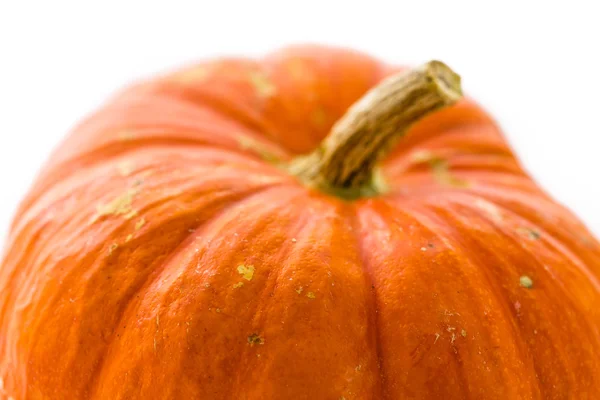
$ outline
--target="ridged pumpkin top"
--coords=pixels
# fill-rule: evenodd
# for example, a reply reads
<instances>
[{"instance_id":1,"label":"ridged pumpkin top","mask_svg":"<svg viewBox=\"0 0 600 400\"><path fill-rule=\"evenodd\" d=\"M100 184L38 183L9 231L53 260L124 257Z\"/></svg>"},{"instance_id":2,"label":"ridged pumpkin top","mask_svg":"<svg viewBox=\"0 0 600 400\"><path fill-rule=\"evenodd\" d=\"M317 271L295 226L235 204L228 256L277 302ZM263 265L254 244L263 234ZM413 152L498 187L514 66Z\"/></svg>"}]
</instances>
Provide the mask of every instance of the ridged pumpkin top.
<instances>
[{"instance_id":1,"label":"ridged pumpkin top","mask_svg":"<svg viewBox=\"0 0 600 400\"><path fill-rule=\"evenodd\" d=\"M468 98L427 116L412 126L377 169L386 189L374 197L343 199L307 186L284 167L315 149L349 107L383 79L400 70L349 50L308 46L285 49L259 60L225 59L205 62L128 88L78 126L54 152L16 215L0 271L0 399L360 399L600 399L600 245L576 218L546 195L522 169L494 121Z\"/></svg>"}]
</instances>

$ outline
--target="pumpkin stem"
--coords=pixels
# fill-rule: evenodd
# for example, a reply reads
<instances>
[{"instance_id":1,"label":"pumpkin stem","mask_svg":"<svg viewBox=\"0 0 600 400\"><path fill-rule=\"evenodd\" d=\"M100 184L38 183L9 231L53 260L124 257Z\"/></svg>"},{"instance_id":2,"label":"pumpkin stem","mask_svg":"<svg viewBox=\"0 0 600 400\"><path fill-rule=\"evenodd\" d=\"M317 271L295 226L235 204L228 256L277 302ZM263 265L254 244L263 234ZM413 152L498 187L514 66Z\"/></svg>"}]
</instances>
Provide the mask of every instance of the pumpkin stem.
<instances>
[{"instance_id":1,"label":"pumpkin stem","mask_svg":"<svg viewBox=\"0 0 600 400\"><path fill-rule=\"evenodd\" d=\"M389 152L398 139L404 136L412 125L430 113L453 104L462 97L460 77L446 65L439 61L430 61L420 67L389 77L368 92L352 106L332 128L330 133L316 150L293 161L289 166L289 170L307 185L347 198L355 198L382 193L375 171L377 165Z\"/></svg>"}]
</instances>

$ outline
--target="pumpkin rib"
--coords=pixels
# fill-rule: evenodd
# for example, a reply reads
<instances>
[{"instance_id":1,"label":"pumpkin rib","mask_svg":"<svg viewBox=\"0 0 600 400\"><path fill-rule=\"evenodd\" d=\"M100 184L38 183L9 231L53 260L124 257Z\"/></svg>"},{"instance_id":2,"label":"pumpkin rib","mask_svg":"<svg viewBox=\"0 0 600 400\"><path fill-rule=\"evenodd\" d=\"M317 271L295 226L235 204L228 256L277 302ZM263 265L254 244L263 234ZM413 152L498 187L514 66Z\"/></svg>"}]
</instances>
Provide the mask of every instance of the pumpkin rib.
<instances>
[{"instance_id":1,"label":"pumpkin rib","mask_svg":"<svg viewBox=\"0 0 600 400\"><path fill-rule=\"evenodd\" d=\"M214 94L204 93L196 89L191 89L187 91L177 91L170 87L164 87L161 92L166 94L170 98L183 103L195 107L202 106L212 110L225 119L240 124L246 129L257 134L259 137L263 138L273 145L277 145L279 148L284 149L276 139L278 138L272 132L274 128L264 121L262 121L258 118L253 117L239 108L235 108L234 104L229 101L225 98L220 98Z\"/></svg>"},{"instance_id":2,"label":"pumpkin rib","mask_svg":"<svg viewBox=\"0 0 600 400\"><path fill-rule=\"evenodd\" d=\"M375 353L377 358L378 364L377 384L378 392L374 393L377 399L383 400L387 400L389 397L385 389L387 378L386 371L384 367L383 356L383 352L381 344L380 324L379 317L377 310L379 302L376 290L371 290L371 300L373 309L371 311L371 325L375 339ZM349 219L348 226L353 235L355 244L358 250L362 264L362 268L368 285L372 288L376 287L371 265L365 255L365 245L363 242L363 236L362 227L359 220L357 207L360 206L355 203L351 212L347 218Z\"/></svg>"},{"instance_id":3,"label":"pumpkin rib","mask_svg":"<svg viewBox=\"0 0 600 400\"><path fill-rule=\"evenodd\" d=\"M568 366L572 364L569 360L571 359L565 349L559 347L555 344L559 342L555 336L553 340L549 341L549 345L554 349L554 355L553 360L561 359L560 363L563 367L561 369L560 380L565 386L560 393L568 394L573 392L573 386L578 387L576 382L581 381L581 374L577 378L572 371L568 370ZM508 241L513 243L518 252L521 254L520 259L522 260L528 258L537 266L537 271L545 272L544 265L533 253L522 247L522 243L502 229L495 230ZM540 376L539 385L540 391L544 394L544 388L548 387L548 383L541 380L548 374L539 368L539 356L533 356L540 353L532 350L531 348L530 353L532 358L537 372L536 376ZM552 279L544 279L545 286L551 281L557 285L560 283L549 273L544 274ZM448 214L447 219L448 226L454 227L458 224L456 218L451 218ZM569 326L581 326L577 319L571 319ZM570 309L576 310L581 309L573 305L572 301L568 301L571 303ZM553 320L550 318L546 318L545 312L543 317L539 318L541 320ZM563 321L569 313L565 310L563 313ZM568 343L568 339L563 338L562 343ZM553 387L553 393L555 393L560 389ZM544 313L543 309L538 308L537 312ZM569 294L562 287L563 294ZM557 367L556 363L553 363L553 370ZM569 376L568 381L564 381L565 376ZM524 334L525 338L531 334ZM538 327L538 330L542 330L542 327ZM538 293L538 304L540 299ZM516 279L514 285L517 286ZM548 296L547 300L552 300ZM581 332L581 328L576 330ZM464 232L461 236L465 237ZM546 367L549 363L545 362ZM494 254L494 251L488 254ZM548 396L547 392L544 396ZM561 303L564 304L564 299ZM550 332L550 330L545 331Z\"/></svg>"},{"instance_id":4,"label":"pumpkin rib","mask_svg":"<svg viewBox=\"0 0 600 400\"><path fill-rule=\"evenodd\" d=\"M594 272L587 266L591 264L584 263L579 257L579 255L572 251L566 244L571 241L554 237L551 233L544 229L539 227L536 221L532 220L526 216L522 214L493 201L492 199L475 195L470 195L470 200L485 199L496 206L505 213L526 222L523 226L535 226L536 230L555 252L565 257L576 270L584 275L585 279L581 279L590 283L595 291L600 291L600 280L596 277ZM472 209L481 214L482 210L473 208L473 203L466 203L462 204ZM498 223L490 219L489 215L481 215L494 225L498 226ZM535 200L539 202L540 199Z\"/></svg>"},{"instance_id":5,"label":"pumpkin rib","mask_svg":"<svg viewBox=\"0 0 600 400\"><path fill-rule=\"evenodd\" d=\"M72 179L76 180L78 176L84 174L89 168L100 168L107 164L115 163L120 159L125 161L134 154L146 152L153 149L158 150L164 149L168 151L178 148L182 150L197 151L209 151L237 157L241 161L246 161L250 165L259 161L256 155L242 152L227 148L219 148L215 146L198 143L191 141L174 141L166 139L149 139L142 141L138 141L138 145L125 148L117 144L108 145L102 148L95 149L93 153L89 153L75 159L70 160L64 164L57 165L47 170L46 174L37 178L40 183L36 185L37 190L30 193L20 206L13 220L11 231L16 231L18 227L17 222L44 197L49 193L56 184L64 184ZM267 163L261 163L262 168L266 171L279 171ZM68 175L63 171L71 171ZM199 166L200 160L196 160Z\"/></svg>"},{"instance_id":6,"label":"pumpkin rib","mask_svg":"<svg viewBox=\"0 0 600 400\"><path fill-rule=\"evenodd\" d=\"M565 247L575 257L580 258L580 268L583 268L590 282L600 291L600 270L593 269L596 265L600 265L600 249L596 248L596 251L580 243L580 239L570 234L575 231L581 231L582 227L578 225L562 231L561 235L557 236L560 232L555 228L550 231L551 226L539 217L534 219L528 218L528 224L540 227L540 223L544 223L544 230L549 234L553 236L555 241ZM524 193L513 192L510 197L499 193L497 189L486 185L478 185L472 196L478 196L494 204L498 207L514 214L516 213L509 207L501 203L507 201L514 201L518 202L520 207L527 206L530 215L537 215L541 202L544 206L546 217L548 214L548 207L554 208L555 212L549 214L564 213L565 217L569 217L568 222L572 223L576 222L569 210L549 200L545 194L535 198L531 198ZM561 218L560 223L555 226L560 226L566 222L566 218ZM522 217L522 213L518 212L515 214ZM585 256L585 260L581 260L581 256Z\"/></svg>"},{"instance_id":7,"label":"pumpkin rib","mask_svg":"<svg viewBox=\"0 0 600 400\"><path fill-rule=\"evenodd\" d=\"M276 271L272 268L267 271L264 288L254 297L258 298L257 303L254 307L253 315L250 319L250 324L254 327L256 331L264 331L267 324L263 323L265 319L260 310L270 308L266 306L271 302L270 297L276 290L281 282L285 267L282 268ZM231 391L223 398L242 398L244 391L242 375L244 373L243 368L238 368L233 379L234 385L231 385ZM290 253L291 248L294 244L290 241L286 241L284 246L278 248L277 253L282 256ZM244 361L249 359L251 355L248 347L243 354L239 355L238 364L243 365ZM306 198L306 193L300 192L294 196L286 195L287 203L293 203L296 198ZM292 225L299 225L296 228L296 233L300 232L306 221L297 221ZM285 231L287 235L292 235L294 231L290 229ZM273 280L272 288L268 283ZM238 387L237 391L233 390Z\"/></svg>"},{"instance_id":8,"label":"pumpkin rib","mask_svg":"<svg viewBox=\"0 0 600 400\"><path fill-rule=\"evenodd\" d=\"M190 239L196 234L196 230L225 214L230 210L249 200L254 197L264 194L271 190L282 187L279 185L268 185L246 193L240 194L235 200L230 202L212 215L198 224L192 225L194 226L187 231L191 230L179 243L174 249L166 251L167 257L158 265L153 270L131 295L129 301L125 301L126 305L123 307L123 311L115 323L115 327L119 327L123 325L123 319L128 315L128 311L133 305L132 299L135 299L137 294L146 291L148 287L152 286L156 279L160 278L166 266L175 257L189 248ZM99 372L94 374L95 378L91 385L91 398L97 398L101 399L105 398L99 394L100 375L105 368L106 362L106 357L111 354L115 342L114 337L105 350L102 358L102 362L97 367Z\"/></svg>"},{"instance_id":9,"label":"pumpkin rib","mask_svg":"<svg viewBox=\"0 0 600 400\"><path fill-rule=\"evenodd\" d=\"M550 233L542 229L536 228L542 238L548 248L555 254L562 258L566 263L571 274L574 272L579 275L584 275L578 279L582 284L588 283L592 286L587 292L591 294L595 291L600 291L600 284L585 262L582 261L577 254L570 250L564 243L569 242L555 237ZM580 309L594 312L594 309L582 302L569 297L569 293L576 293L568 288L567 288L555 277L556 273L549 268L548 263L544 263L537 255L532 253L532 257L538 262L542 270L548 271L548 275L560 290L564 296L560 297L568 299L573 311ZM587 321L583 321L588 332L591 341L595 343L595 346L600 353L600 332L599 328L592 325ZM501 229L496 221L491 220L488 215L481 216L502 232L504 236L517 245L522 246L522 242L517 241L514 234L509 234L505 229ZM521 214L496 204L498 208L503 209L503 212L521 220L525 220L529 226L538 226ZM478 214L481 210L473 208L473 202L460 203ZM580 287L580 291L583 292L583 288Z\"/></svg>"},{"instance_id":10,"label":"pumpkin rib","mask_svg":"<svg viewBox=\"0 0 600 400\"><path fill-rule=\"evenodd\" d=\"M548 232L543 229L540 229L538 225L522 214L514 211L490 200L485 199L500 209L503 213L521 221L526 221L519 226L536 226L536 232L542 237L536 240L545 242L548 248L553 250L553 252L563 257L568 263L571 269L583 275L581 281L585 281L590 283L593 290L600 291L600 284L594 275L578 257L578 256L561 243L565 242L554 237ZM474 202L483 198L476 195L469 194L465 201L456 201L459 205L467 208L477 214L481 218L486 220L497 229L502 232L502 236L514 243L518 246L523 247L523 242L517 240L514 232L509 232L505 227L501 227L498 222L493 220L490 216L480 209L474 206ZM553 272L547 267L550 277L559 284L562 292L566 295L571 292L564 287L559 281L555 279ZM540 266L545 265L533 252L532 257L538 260ZM573 307L573 309L578 309L581 307Z\"/></svg>"},{"instance_id":11,"label":"pumpkin rib","mask_svg":"<svg viewBox=\"0 0 600 400\"><path fill-rule=\"evenodd\" d=\"M414 360L411 353L411 367L408 371L405 364L409 361L404 361L403 365L397 363L390 366L397 370L399 368L403 371L401 380L397 376L395 382L390 382L387 384L388 390L393 388L395 391L386 395L391 396L407 395L411 394L415 396L420 395L424 398L436 398L444 394L440 390L439 385L443 385L444 381L441 376L437 376L435 372L452 376L462 377L464 373L463 363L460 358L456 358L454 351L461 351L456 349L454 341L463 339L459 332L451 331L452 334L456 335L458 339L453 336L451 341L445 334L449 336L451 332L446 332L446 327L452 327L462 326L460 321L451 322L456 319L462 319L466 317L462 309L458 310L449 304L437 304L444 299L440 299L435 304L436 311L440 308L444 308L444 314L427 315L428 321L436 321L437 329L441 329L442 335L437 337L432 336L434 331L422 332L421 330L420 335L428 334L430 338L429 342L424 342L421 340L412 352L417 353L421 353L424 359ZM428 213L415 207L409 203L404 203L400 206L394 203L390 204L382 203L386 210L385 214L380 214L381 221L385 221L398 220L399 227L404 227L403 230L406 231L416 223L425 230L419 232L419 238L423 238L425 244L429 235L438 239L436 242L436 248L443 248L449 245L447 241L449 240L447 235L440 231L439 223L434 223L429 217L425 217ZM398 273L399 275L393 279L391 274L387 270L382 267L378 275L385 275L385 281L383 277L377 280L376 286L382 287L391 286L399 279L409 279L404 277L407 272ZM408 247L416 246L412 251L414 257L420 257L421 253L425 256L428 252L423 252L419 244L405 243ZM459 399L468 398L469 394L467 389L468 385L463 384L460 392L450 399ZM461 272L460 258L454 256L455 260L452 265L452 269ZM473 376L472 380L477 380L477 372L481 373L477 364L473 361L470 363L478 368L469 373ZM422 273L417 270L412 273L417 274L414 279L425 279L425 269ZM406 317L410 323L416 324L421 323L421 318ZM400 350L396 344L396 348L388 348L384 350L388 353L397 354ZM399 295L396 293L381 293L388 298L393 298ZM403 293L403 297L406 296L407 300L416 295L410 292ZM503 380L497 379L492 382L488 381L488 385L496 385ZM400 339L404 342L403 346L411 346L404 336ZM430 313L429 308L425 308L427 303L422 303L423 312ZM384 316L392 310L383 310L378 315ZM398 245L402 252L406 251L403 245L399 244ZM415 373L419 378L419 380L411 379ZM369 214L369 220L375 219L373 214ZM391 269L393 265L387 264L385 268ZM433 264L440 269L444 264L439 265ZM419 268L426 268L426 265L419 265ZM391 254L395 253L394 249L390 249ZM406 263L410 263L411 259L406 259ZM443 380L440 382L435 382L438 378ZM434 248L427 251L437 251ZM452 371L458 372L455 374L449 373ZM498 342L501 338L494 338ZM370 227L370 231L373 232L373 227ZM424 237L425 231L429 234ZM435 290L435 287L431 287L430 290ZM423 370L422 374L417 371ZM402 328L395 329L402 331ZM426 280L430 283L430 278ZM455 383L451 385L455 388ZM373 210L372 206L368 209ZM497 298L496 302L501 301ZM425 329L424 326L419 329ZM451 366L446 364L450 362ZM450 297L446 300L450 301ZM387 341L389 344L389 337Z\"/></svg>"},{"instance_id":12,"label":"pumpkin rib","mask_svg":"<svg viewBox=\"0 0 600 400\"><path fill-rule=\"evenodd\" d=\"M485 277L486 286L493 299L496 304L500 305L500 309L501 315L510 321L513 315L509 312L510 308L509 303L504 295L500 285L496 284L488 267L486 267L486 263L473 256L471 249L459 240L464 234L457 231L452 224L448 224L446 216L440 214L435 205L425 203L418 211L414 209L413 213L421 223L423 223L443 242L450 241L453 243L452 250L459 255L462 255L479 273ZM513 323L509 323L511 335L511 343L515 343L515 349L520 350L517 345L522 336L520 332ZM466 380L468 371L461 367L461 377ZM436 232L443 226L448 228L446 235ZM463 280L469 283L469 278ZM507 339L504 336L502 340Z\"/></svg>"},{"instance_id":13,"label":"pumpkin rib","mask_svg":"<svg viewBox=\"0 0 600 400\"><path fill-rule=\"evenodd\" d=\"M100 250L100 248L96 249L91 252L88 254L97 255ZM164 229L164 226L160 226L162 227L156 227L159 229ZM104 246L105 245L101 242L100 246ZM15 285L15 287L20 287L20 285ZM60 227L63 229L66 227ZM23 273L22 269L20 272ZM34 219L32 215L32 220ZM228 192L223 192L226 193Z\"/></svg>"},{"instance_id":14,"label":"pumpkin rib","mask_svg":"<svg viewBox=\"0 0 600 400\"><path fill-rule=\"evenodd\" d=\"M501 313L505 320L510 321L507 325L511 334L511 341L518 352L515 356L520 358L522 355L523 348L518 345L522 340L523 336L514 321L510 303L501 285L495 283L494 273L487 266L488 262L474 256L476 253L473 249L457 238L464 237L464 233L457 230L454 221L450 220L448 215L444 214L440 214L439 206L433 205L423 205L424 209L420 211L424 217L426 215L433 216L438 221L433 223L436 228L443 226L447 229L447 234L452 234L452 241L456 247L452 249L457 252L467 259L471 265L477 269L486 279L486 283L490 293L495 300L495 303L501 305L500 309ZM448 236L440 234L439 238L444 241L448 240ZM505 377L504 382L511 382L510 377ZM462 370L464 378L467 371ZM507 340L505 336L499 340ZM511 388L514 396L515 389ZM534 364L529 367L534 368ZM540 388L534 387L533 390ZM534 381L538 384L537 379ZM504 389L510 389L505 387Z\"/></svg>"}]
</instances>

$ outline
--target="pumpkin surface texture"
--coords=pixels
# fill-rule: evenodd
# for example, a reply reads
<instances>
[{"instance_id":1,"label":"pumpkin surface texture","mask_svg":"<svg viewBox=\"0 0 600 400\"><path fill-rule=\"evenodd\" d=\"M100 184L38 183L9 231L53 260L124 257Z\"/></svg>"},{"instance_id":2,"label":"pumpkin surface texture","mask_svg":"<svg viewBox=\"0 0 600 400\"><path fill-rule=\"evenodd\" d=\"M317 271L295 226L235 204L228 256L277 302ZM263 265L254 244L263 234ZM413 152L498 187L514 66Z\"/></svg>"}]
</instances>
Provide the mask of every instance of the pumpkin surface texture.
<instances>
[{"instance_id":1,"label":"pumpkin surface texture","mask_svg":"<svg viewBox=\"0 0 600 400\"><path fill-rule=\"evenodd\" d=\"M259 400L282 399L364 400L375 399L600 399L600 244L575 216L548 196L524 171L493 119L474 102L461 96L460 78L441 62L431 62L414 69L395 68L355 51L317 46L296 46L272 53L260 60L222 57L130 86L75 128L51 155L17 212L4 251L0 273L0 399L214 399Z\"/></svg>"}]
</instances>

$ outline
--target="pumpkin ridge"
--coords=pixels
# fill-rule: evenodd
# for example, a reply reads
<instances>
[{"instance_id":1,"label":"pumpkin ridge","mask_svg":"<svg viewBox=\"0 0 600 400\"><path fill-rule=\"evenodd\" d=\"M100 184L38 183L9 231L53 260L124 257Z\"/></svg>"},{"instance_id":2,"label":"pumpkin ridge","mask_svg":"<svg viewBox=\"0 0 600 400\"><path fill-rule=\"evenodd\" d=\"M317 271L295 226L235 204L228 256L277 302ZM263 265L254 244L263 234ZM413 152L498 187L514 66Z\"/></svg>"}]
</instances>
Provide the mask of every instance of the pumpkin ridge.
<instances>
[{"instance_id":1,"label":"pumpkin ridge","mask_svg":"<svg viewBox=\"0 0 600 400\"><path fill-rule=\"evenodd\" d=\"M363 241L364 234L363 229L358 218L358 214L357 207L360 207L360 203L350 203L352 208L350 213L346 216L349 220L348 226L354 237L356 249L359 253L363 271L366 282L371 288L371 299L373 308L370 313L371 325L374 331L375 349L377 360L378 373L376 374L377 378L377 382L376 386L379 391L373 396L380 396L377 400L389 400L389 395L386 386L387 377L383 357L384 352L381 345L380 320L377 310L379 301L375 287L375 281L373 275L372 267L365 256L365 244Z\"/></svg>"},{"instance_id":2,"label":"pumpkin ridge","mask_svg":"<svg viewBox=\"0 0 600 400\"><path fill-rule=\"evenodd\" d=\"M574 356L564 348L559 346L559 343L568 343L568 339L563 336L561 337L554 336L548 345L554 349L554 354L553 359L558 361L553 363L553 371L559 366L562 373L555 373L555 375L560 375L560 379L554 376L554 379L559 379L563 386L561 393L567 394L573 392L573 386L579 387L579 390L588 390L588 388L581 388L577 382L582 382L581 370L577 377L567 367ZM515 236L507 233L505 229L501 229L496 225L488 222L496 227L495 232L500 235L513 245L516 250L521 254L520 258L522 261L524 255L536 265L536 269L539 274L543 274L548 279L544 279L544 285L548 285L548 281L553 284L554 289L559 288L563 293L568 294L564 287L550 272L546 272L545 265L539 257L528 249L523 247L522 242L518 241ZM528 350L528 357L532 360L536 372L535 376L538 382L538 388L544 396L549 396L550 392L543 390L549 386L549 382L544 381L544 377L548 375L541 367L547 368L548 362L544 360L540 366L539 352L537 352L531 347L530 342L523 339L519 342L524 344ZM582 309L574 305L577 303L567 296L567 300L561 300L561 304L567 301L571 304L567 307L561 307L559 312L565 318L573 311ZM570 323L564 323L580 333L582 328L580 319L576 318L570 318ZM524 338L528 335L523 331L523 327L517 323L517 319L514 315L512 319L519 328L519 336ZM450 229L455 229L457 218L450 219L449 216L445 218ZM473 233L466 235L463 233L460 237L465 238L469 241L469 246L479 242L473 242ZM543 320L551 320L551 314L546 313L538 319ZM498 259L497 252L490 249L487 253L493 257ZM556 386L557 382L554 382L553 391L553 395L558 390ZM593 335L588 328L586 336L593 338ZM508 293L504 292L502 296L508 300ZM543 309L536 309L536 312L544 313ZM546 332L551 332L544 327L540 327L540 332L543 328ZM553 301L549 296L545 296L546 299ZM540 299L538 294L536 301L539 303ZM526 219L516 215L520 219L526 220ZM479 265L485 265L485 263L479 263ZM591 328L584 322L586 327ZM485 216L480 218L486 220ZM567 381L563 380L568 376Z\"/></svg>"},{"instance_id":3,"label":"pumpkin ridge","mask_svg":"<svg viewBox=\"0 0 600 400\"><path fill-rule=\"evenodd\" d=\"M250 325L257 331L262 331L265 324L265 316L260 314L258 310L268 308L264 306L272 301L268 292L274 293L279 285L286 267L285 265L276 271L272 268L268 270L265 280L265 284L258 296L259 299L254 309L254 315L251 319ZM233 379L234 384L230 386L231 391L227 394L227 398L235 399L242 398L242 394L238 393L245 388L242 382L242 374L246 371L242 368L237 368L235 376ZM295 232L292 229L287 231L288 236L296 237L294 234L300 232L306 224L306 221L296 220L294 225L298 225ZM245 365L250 356L250 349L246 348L243 353L238 356L238 365ZM281 254L289 254L294 244L286 241L285 247L280 247L278 253ZM292 203L296 198L307 197L305 192L300 192L293 196L287 196L287 203ZM269 282L273 274L276 275L271 288Z\"/></svg>"},{"instance_id":4,"label":"pumpkin ridge","mask_svg":"<svg viewBox=\"0 0 600 400\"><path fill-rule=\"evenodd\" d=\"M448 239L448 237L439 231L440 224L435 220L437 215L432 219L432 211L427 208L418 209L412 206L407 211L415 221L428 231L450 250L450 246L447 245L447 241L449 240L459 246L460 250L460 254L464 255L475 268L479 267L478 263L474 262L463 248L462 244L453 238ZM464 366L463 362L458 351L455 347L451 354L454 361L455 369L458 370L458 375L460 379L459 386L462 394L462 398L466 399L473 398L469 388L468 372ZM493 282L488 276L487 271L482 271L485 277L491 292L498 303L502 303L503 299L499 294ZM451 190L451 192L456 192L456 190ZM454 245L451 250L455 250ZM455 340L453 335L451 340Z\"/></svg>"},{"instance_id":5,"label":"pumpkin ridge","mask_svg":"<svg viewBox=\"0 0 600 400\"><path fill-rule=\"evenodd\" d=\"M525 218L522 214L503 206L499 201L514 201L518 202L520 206L527 206L529 211L533 211L538 209L542 200L545 205L557 207L553 213L564 213L572 219L573 215L568 209L554 203L542 192L534 199L526 192L519 192L517 197L508 197L498 193L497 189L487 185L478 185L473 195L495 204L500 208L511 214L527 220L528 224L539 227L542 220L537 219ZM555 232L550 233L546 227L547 234L553 237L556 242L563 246L572 254L576 256L580 264L591 283L600 290L600 270L598 271L591 269L595 262L600 259L600 251L586 248L583 249L589 253L585 261L581 259L582 255L582 249L575 247L576 239L571 236L564 236L558 237Z\"/></svg>"},{"instance_id":6,"label":"pumpkin ridge","mask_svg":"<svg viewBox=\"0 0 600 400\"><path fill-rule=\"evenodd\" d=\"M509 311L509 303L495 282L485 263L473 257L465 244L458 240L454 228L447 223L445 215L440 215L436 210L424 205L417 205L418 201L411 201L400 203L382 199L383 202L395 212L404 213L428 232L440 243L435 245L450 252L452 257L451 261L439 261L431 266L437 268L451 268L461 272L463 281L469 282L469 276L462 272L461 257L466 258L468 265L485 278L485 286L494 303L501 306L495 310L500 310L503 317L502 321L512 321ZM475 378L474 371L468 371L461 358L457 358L453 352L461 350L454 348L454 350L447 349L444 354L449 355L455 361L454 368L464 381L462 385L462 397L456 398L471 398L478 393L470 393ZM488 335L484 340L486 352L487 362L493 361L498 362L498 349L506 337L491 336L492 328L485 328ZM494 386L508 392L501 393L515 393L518 389L497 384L510 381L502 370L495 370L499 373L494 378ZM452 310L447 316L456 316L461 320L452 324L454 326L464 323L474 323L460 310ZM521 331L515 330L512 324L506 325L511 327L512 336L511 343L517 347L521 339ZM476 302L477 309L483 315L483 304ZM511 397L493 397L488 393L489 398L507 398ZM446 322L440 319L439 323L445 326ZM474 309L468 309L469 313L475 313ZM470 375L474 375L473 379L466 379ZM451 343L454 347L454 339L454 335ZM474 361L470 360L470 365L474 365ZM456 331L451 331L452 334L457 335ZM484 319L478 316L479 320ZM462 291L461 286L457 286ZM434 381L429 381L432 385Z\"/></svg>"},{"instance_id":7,"label":"pumpkin ridge","mask_svg":"<svg viewBox=\"0 0 600 400\"><path fill-rule=\"evenodd\" d=\"M100 168L104 165L115 163L116 159L122 158L126 160L130 155L138 152L156 148L160 149L167 148L171 149L179 147L192 151L209 150L238 157L242 160L246 160L249 164L258 161L256 155L233 148L211 145L194 141L176 141L163 138L147 138L142 140L137 140L138 146L124 148L118 143L111 143L93 150L92 152L76 157L59 164L54 165L47 169L43 176L38 177L36 183L32 186L36 189L34 193L29 194L27 199L21 204L13 220L12 232L17 230L18 222L45 196L58 184L63 184L70 179L75 179L89 169ZM265 167L269 166L268 162L264 163Z\"/></svg>"},{"instance_id":8,"label":"pumpkin ridge","mask_svg":"<svg viewBox=\"0 0 600 400\"><path fill-rule=\"evenodd\" d=\"M204 106L225 119L241 125L250 131L265 139L271 144L283 150L283 147L275 140L275 136L272 132L273 128L265 121L261 121L257 118L246 112L238 106L237 107L221 97L207 91L201 91L194 88L184 92L174 90L170 87L165 87L160 90L166 94L168 98L196 107L200 105Z\"/></svg>"},{"instance_id":9,"label":"pumpkin ridge","mask_svg":"<svg viewBox=\"0 0 600 400\"><path fill-rule=\"evenodd\" d=\"M553 250L573 263L573 267L579 272L581 272L590 283L596 291L600 291L600 281L596 276L571 248L565 245L566 240L561 240L542 228L534 221L520 213L502 205L487 197L473 193L464 193L472 200L482 199L489 202L506 214L518 219L527 222L522 225L531 226L535 226L537 231L548 243ZM480 209L473 207L472 203L465 202L460 204L469 208L498 229L503 232L503 236L515 241L514 237L506 234L506 231L498 226L498 223L494 221ZM565 294L569 291L564 290Z\"/></svg>"},{"instance_id":10,"label":"pumpkin ridge","mask_svg":"<svg viewBox=\"0 0 600 400\"><path fill-rule=\"evenodd\" d=\"M122 324L125 317L134 302L137 293L142 292L152 285L155 279L159 278L166 265L175 257L180 253L188 249L188 243L191 237L196 235L196 230L225 214L230 210L256 196L259 196L273 189L280 188L286 184L279 183L256 188L244 193L238 193L233 199L210 216L198 224L188 229L189 233L183 237L181 241L172 249L163 251L168 256L147 275L145 280L141 282L137 289L129 296L129 300L125 300L126 305L122 308L120 315L114 325L115 329L113 333L113 338L109 342L103 352L101 359L96 368L97 372L93 373L93 378L89 385L90 399L98 397L99 384L102 377L102 372L105 365L107 356L109 356L116 339L114 335ZM221 199L216 199L213 203L218 203L224 201ZM163 224L155 229L162 230ZM210 204L205 207L209 208Z\"/></svg>"}]
</instances>

